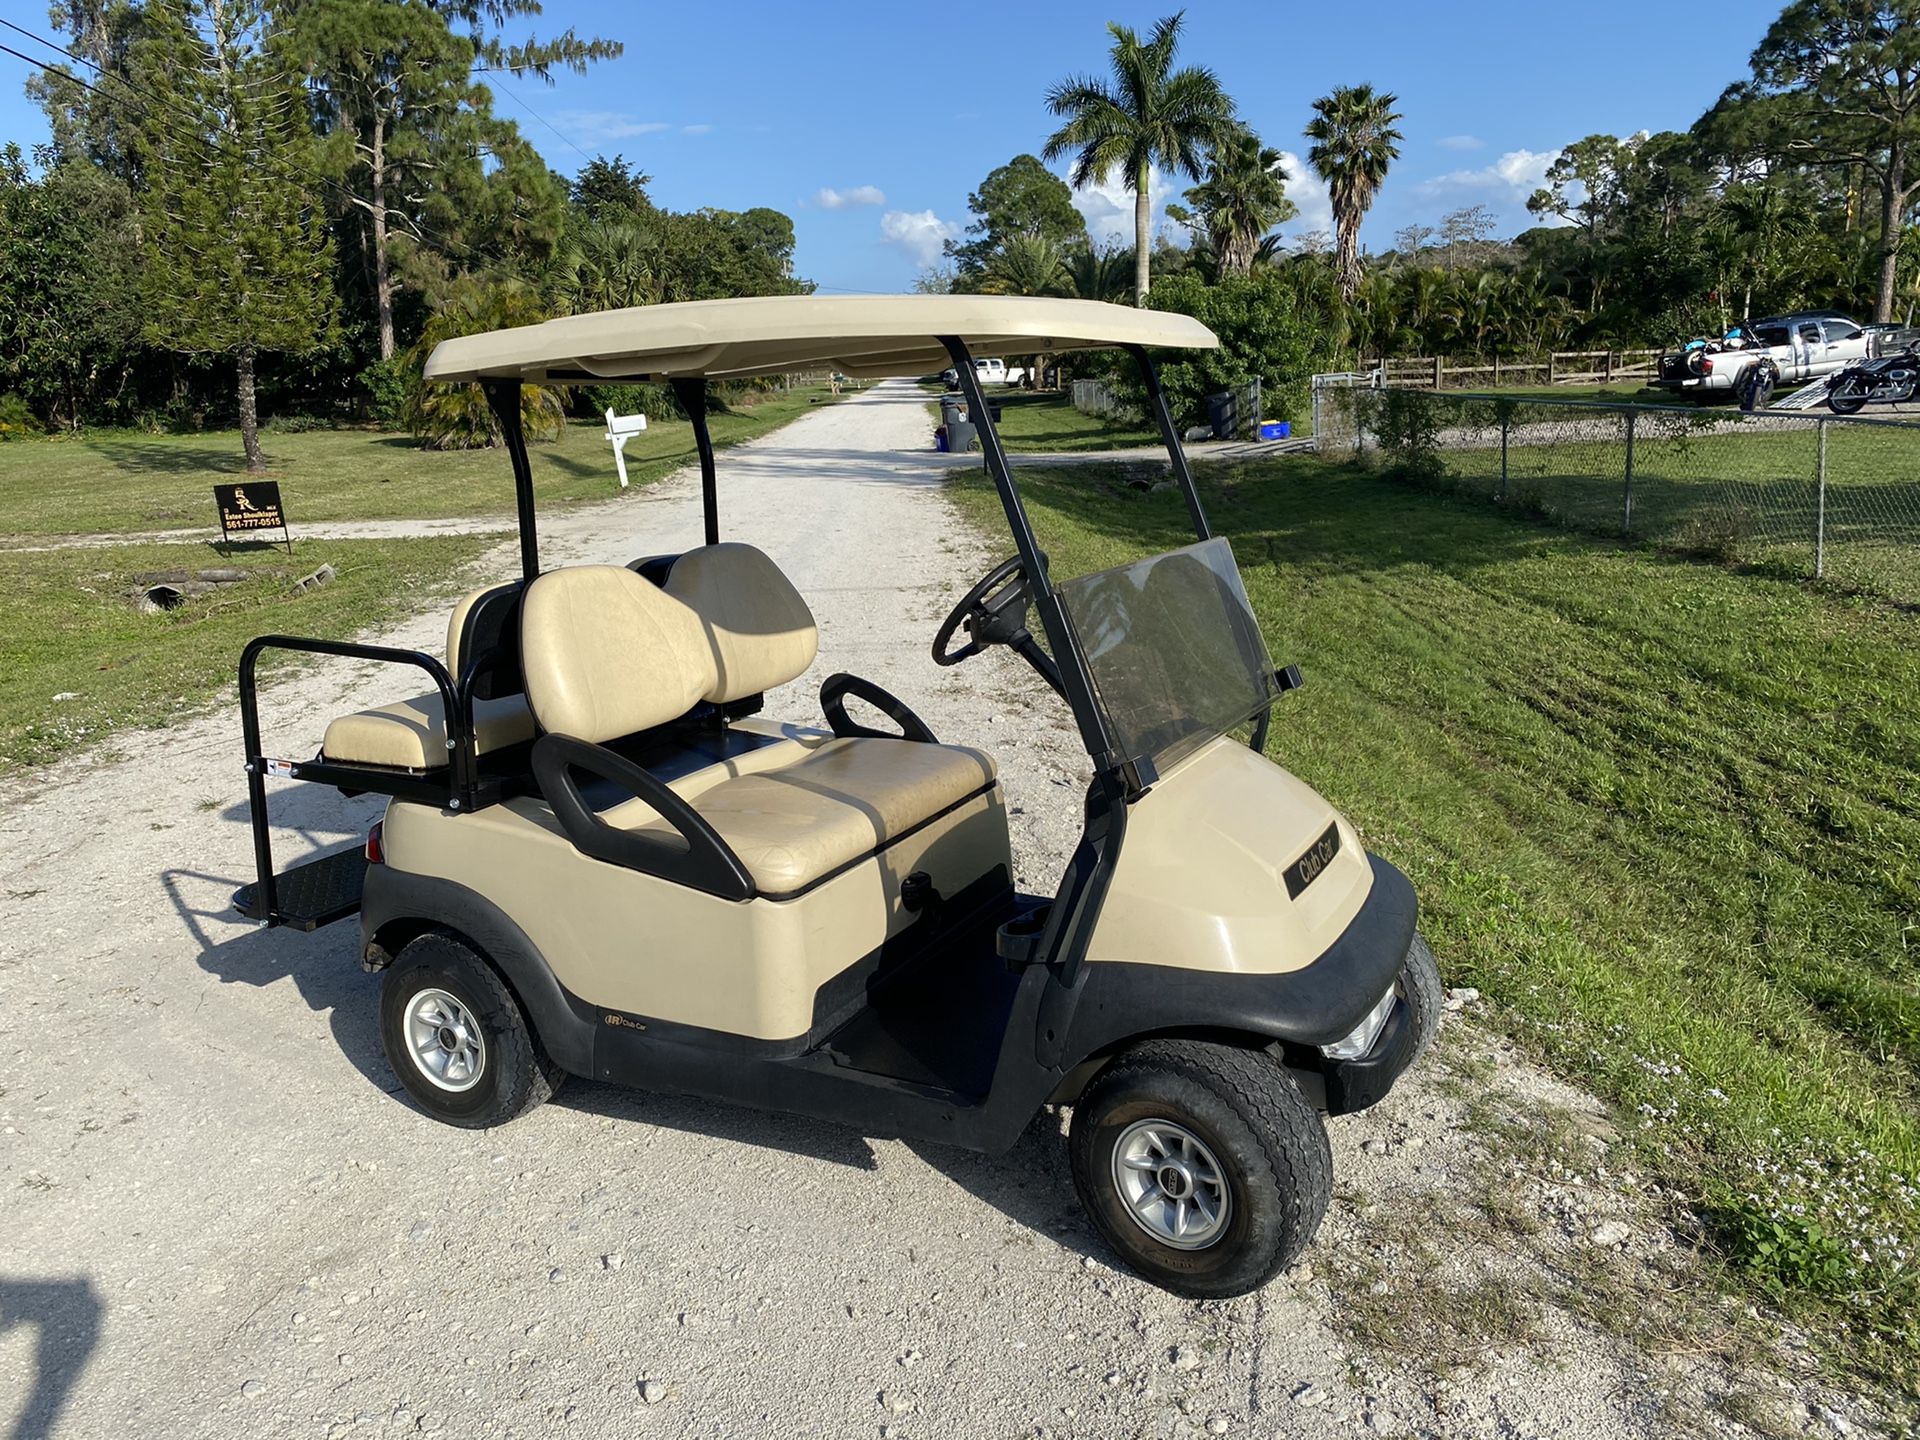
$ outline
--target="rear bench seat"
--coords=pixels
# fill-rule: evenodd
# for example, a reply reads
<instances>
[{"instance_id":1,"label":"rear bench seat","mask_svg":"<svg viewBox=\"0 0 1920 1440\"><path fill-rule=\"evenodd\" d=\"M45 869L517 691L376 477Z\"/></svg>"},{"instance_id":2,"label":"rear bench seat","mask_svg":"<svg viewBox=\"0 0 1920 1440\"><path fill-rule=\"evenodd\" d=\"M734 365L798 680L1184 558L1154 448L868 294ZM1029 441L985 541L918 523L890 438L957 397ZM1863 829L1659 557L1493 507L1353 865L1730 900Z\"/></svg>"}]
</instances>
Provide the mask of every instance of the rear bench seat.
<instances>
[{"instance_id":1,"label":"rear bench seat","mask_svg":"<svg viewBox=\"0 0 1920 1440\"><path fill-rule=\"evenodd\" d=\"M329 762L422 772L448 764L447 731L440 694L436 691L337 718L328 724L322 743L322 758ZM482 589L463 597L450 618L446 651L447 668L457 682L468 659L496 647L502 633L510 637L517 631L517 597L523 586L516 583ZM533 740L535 732L533 716L516 677L495 671L490 685L476 687L482 695L492 689L492 698L476 698L474 708L476 753L485 754ZM517 671L517 649L501 669Z\"/></svg>"}]
</instances>

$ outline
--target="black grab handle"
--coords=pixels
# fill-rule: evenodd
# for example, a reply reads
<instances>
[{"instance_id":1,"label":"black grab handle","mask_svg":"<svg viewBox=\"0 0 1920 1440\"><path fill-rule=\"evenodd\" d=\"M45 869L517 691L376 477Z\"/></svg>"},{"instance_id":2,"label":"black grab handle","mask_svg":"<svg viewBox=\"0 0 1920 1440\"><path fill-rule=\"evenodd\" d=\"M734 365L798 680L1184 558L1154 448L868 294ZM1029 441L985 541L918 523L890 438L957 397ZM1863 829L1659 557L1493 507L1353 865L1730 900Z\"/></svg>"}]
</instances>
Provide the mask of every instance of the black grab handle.
<instances>
[{"instance_id":1,"label":"black grab handle","mask_svg":"<svg viewBox=\"0 0 1920 1440\"><path fill-rule=\"evenodd\" d=\"M923 743L937 743L933 732L910 707L877 684L846 673L835 673L822 684L820 695L821 706L832 733L839 738L903 739ZM900 734L892 734L859 724L848 717L844 703L849 695L866 702L886 715L900 727Z\"/></svg>"},{"instance_id":2,"label":"black grab handle","mask_svg":"<svg viewBox=\"0 0 1920 1440\"><path fill-rule=\"evenodd\" d=\"M757 892L748 870L730 846L688 802L649 771L603 746L565 735L547 734L535 743L531 762L541 790L576 849L593 858L658 877L729 900L751 900ZM600 818L587 804L572 776L576 769L601 777L644 801L677 831L684 845L660 837L621 829Z\"/></svg>"}]
</instances>

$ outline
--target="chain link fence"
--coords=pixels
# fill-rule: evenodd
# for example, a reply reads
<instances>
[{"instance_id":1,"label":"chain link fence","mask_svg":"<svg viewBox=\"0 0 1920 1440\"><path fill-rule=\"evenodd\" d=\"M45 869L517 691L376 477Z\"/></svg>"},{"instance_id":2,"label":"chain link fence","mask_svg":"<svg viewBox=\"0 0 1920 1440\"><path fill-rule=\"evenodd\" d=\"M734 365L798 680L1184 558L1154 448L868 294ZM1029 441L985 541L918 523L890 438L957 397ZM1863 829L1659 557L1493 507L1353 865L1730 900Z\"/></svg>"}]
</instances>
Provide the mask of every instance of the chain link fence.
<instances>
[{"instance_id":1,"label":"chain link fence","mask_svg":"<svg viewBox=\"0 0 1920 1440\"><path fill-rule=\"evenodd\" d=\"M1920 603L1920 424L1898 420L1560 400L1542 397L1443 394L1335 382L1314 389L1317 448L1323 456L1359 460L1397 476L1479 498L1548 523L1629 538L1694 555L1822 578L1910 603Z\"/></svg>"}]
</instances>

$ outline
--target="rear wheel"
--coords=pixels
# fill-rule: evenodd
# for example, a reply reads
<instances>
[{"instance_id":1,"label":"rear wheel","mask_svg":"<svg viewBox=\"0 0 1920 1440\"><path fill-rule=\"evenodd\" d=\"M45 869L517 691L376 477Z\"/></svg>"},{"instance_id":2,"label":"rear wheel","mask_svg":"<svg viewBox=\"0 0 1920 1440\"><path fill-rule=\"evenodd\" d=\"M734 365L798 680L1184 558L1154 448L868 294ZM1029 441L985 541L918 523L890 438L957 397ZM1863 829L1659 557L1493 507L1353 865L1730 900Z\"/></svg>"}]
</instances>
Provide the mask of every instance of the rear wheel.
<instances>
[{"instance_id":1,"label":"rear wheel","mask_svg":"<svg viewBox=\"0 0 1920 1440\"><path fill-rule=\"evenodd\" d=\"M1264 1052L1192 1040L1149 1041L1120 1056L1090 1084L1074 1107L1069 1145L1074 1183L1087 1213L1104 1238L1132 1269L1174 1293L1191 1298L1227 1298L1255 1290L1296 1259L1316 1233L1330 1200L1333 1161L1322 1121L1282 1065Z\"/></svg>"},{"instance_id":2,"label":"rear wheel","mask_svg":"<svg viewBox=\"0 0 1920 1440\"><path fill-rule=\"evenodd\" d=\"M1828 406L1833 413L1844 415L1855 414L1863 408L1867 399L1866 387L1858 380L1852 378L1836 382L1828 397Z\"/></svg>"},{"instance_id":3,"label":"rear wheel","mask_svg":"<svg viewBox=\"0 0 1920 1440\"><path fill-rule=\"evenodd\" d=\"M540 1046L514 996L491 966L469 946L447 934L428 933L406 944L386 973L382 992L381 1035L388 1062L411 1097L429 1116L463 1128L486 1128L512 1120L541 1104L557 1090L564 1076Z\"/></svg>"}]
</instances>

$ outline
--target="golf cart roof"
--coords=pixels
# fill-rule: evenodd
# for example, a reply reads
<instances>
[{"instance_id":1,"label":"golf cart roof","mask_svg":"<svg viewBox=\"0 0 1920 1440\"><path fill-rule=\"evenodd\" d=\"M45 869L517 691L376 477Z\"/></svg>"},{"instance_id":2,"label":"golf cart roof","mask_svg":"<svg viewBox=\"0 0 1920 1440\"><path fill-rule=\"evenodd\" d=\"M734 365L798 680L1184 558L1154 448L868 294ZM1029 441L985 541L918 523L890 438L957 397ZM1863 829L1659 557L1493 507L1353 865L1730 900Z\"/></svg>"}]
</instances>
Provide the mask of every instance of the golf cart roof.
<instances>
[{"instance_id":1,"label":"golf cart roof","mask_svg":"<svg viewBox=\"0 0 1920 1440\"><path fill-rule=\"evenodd\" d=\"M853 376L874 377L929 374L953 363L941 339L958 336L973 353L1013 354L1124 347L1211 349L1220 343L1208 327L1185 315L1072 299L961 295L759 297L688 302L596 312L442 341L426 362L425 379L446 382L510 379L549 384L704 377L721 378L828 368Z\"/></svg>"}]
</instances>

